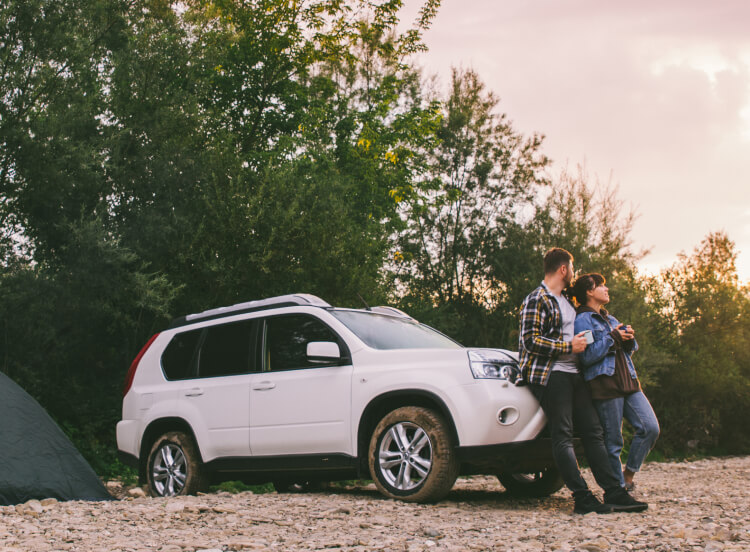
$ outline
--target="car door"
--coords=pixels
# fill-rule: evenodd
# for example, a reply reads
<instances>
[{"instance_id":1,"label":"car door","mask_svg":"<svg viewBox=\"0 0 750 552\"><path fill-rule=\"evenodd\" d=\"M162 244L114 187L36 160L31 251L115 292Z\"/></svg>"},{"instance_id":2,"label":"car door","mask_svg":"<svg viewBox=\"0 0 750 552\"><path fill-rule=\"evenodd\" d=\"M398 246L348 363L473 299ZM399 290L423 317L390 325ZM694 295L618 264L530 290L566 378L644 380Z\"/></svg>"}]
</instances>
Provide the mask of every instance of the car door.
<instances>
[{"instance_id":1,"label":"car door","mask_svg":"<svg viewBox=\"0 0 750 552\"><path fill-rule=\"evenodd\" d=\"M343 340L317 317L307 314L291 314L268 317L262 321L262 373L253 375L251 387L250 442L254 456L339 453L352 454L350 423L352 366L349 353ZM343 357L338 361L316 362L306 358L307 343L322 341L338 343Z\"/></svg>"},{"instance_id":2,"label":"car door","mask_svg":"<svg viewBox=\"0 0 750 552\"><path fill-rule=\"evenodd\" d=\"M246 457L251 455L249 432L250 408L250 387L253 374L258 370L256 347L258 323L252 319L235 322L217 324L204 328L194 360L195 377L183 382L182 398L183 408L196 434L204 461L208 461L218 457Z\"/></svg>"}]
</instances>

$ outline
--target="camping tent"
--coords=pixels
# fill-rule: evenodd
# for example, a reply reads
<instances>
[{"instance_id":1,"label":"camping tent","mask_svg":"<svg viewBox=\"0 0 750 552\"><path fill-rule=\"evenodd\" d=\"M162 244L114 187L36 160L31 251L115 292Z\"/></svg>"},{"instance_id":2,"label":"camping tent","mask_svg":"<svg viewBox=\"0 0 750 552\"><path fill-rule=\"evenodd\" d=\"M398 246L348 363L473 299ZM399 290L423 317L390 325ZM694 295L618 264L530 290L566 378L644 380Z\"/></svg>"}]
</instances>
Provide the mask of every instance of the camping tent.
<instances>
[{"instance_id":1,"label":"camping tent","mask_svg":"<svg viewBox=\"0 0 750 552\"><path fill-rule=\"evenodd\" d=\"M55 498L59 500L111 500L110 496L95 473L62 431L35 399L0 371L0 505L12 505L32 499Z\"/></svg>"}]
</instances>

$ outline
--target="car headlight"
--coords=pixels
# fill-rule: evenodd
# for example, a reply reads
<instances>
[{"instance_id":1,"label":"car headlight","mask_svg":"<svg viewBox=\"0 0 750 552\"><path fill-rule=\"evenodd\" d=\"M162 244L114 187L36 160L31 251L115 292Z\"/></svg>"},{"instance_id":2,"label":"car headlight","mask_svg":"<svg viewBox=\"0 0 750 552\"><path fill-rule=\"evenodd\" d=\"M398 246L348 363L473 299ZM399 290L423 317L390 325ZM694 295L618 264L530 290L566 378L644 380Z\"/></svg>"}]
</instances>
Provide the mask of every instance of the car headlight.
<instances>
[{"instance_id":1,"label":"car headlight","mask_svg":"<svg viewBox=\"0 0 750 552\"><path fill-rule=\"evenodd\" d=\"M515 359L509 355L499 350L471 350L469 353L470 366L474 378L481 379L497 379L506 380L515 383L520 377L520 370Z\"/></svg>"}]
</instances>

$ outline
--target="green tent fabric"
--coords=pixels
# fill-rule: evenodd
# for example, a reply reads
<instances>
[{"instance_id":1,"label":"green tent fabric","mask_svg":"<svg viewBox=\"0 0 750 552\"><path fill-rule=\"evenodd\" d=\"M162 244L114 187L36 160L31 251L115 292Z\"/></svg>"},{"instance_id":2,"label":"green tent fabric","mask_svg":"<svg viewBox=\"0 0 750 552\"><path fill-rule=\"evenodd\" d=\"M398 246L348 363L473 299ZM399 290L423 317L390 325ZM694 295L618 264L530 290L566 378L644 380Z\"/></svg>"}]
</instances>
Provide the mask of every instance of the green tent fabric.
<instances>
[{"instance_id":1,"label":"green tent fabric","mask_svg":"<svg viewBox=\"0 0 750 552\"><path fill-rule=\"evenodd\" d=\"M0 505L11 505L25 502L31 499L55 498L59 500L113 500L91 467L39 403L8 377L0 371Z\"/></svg>"}]
</instances>

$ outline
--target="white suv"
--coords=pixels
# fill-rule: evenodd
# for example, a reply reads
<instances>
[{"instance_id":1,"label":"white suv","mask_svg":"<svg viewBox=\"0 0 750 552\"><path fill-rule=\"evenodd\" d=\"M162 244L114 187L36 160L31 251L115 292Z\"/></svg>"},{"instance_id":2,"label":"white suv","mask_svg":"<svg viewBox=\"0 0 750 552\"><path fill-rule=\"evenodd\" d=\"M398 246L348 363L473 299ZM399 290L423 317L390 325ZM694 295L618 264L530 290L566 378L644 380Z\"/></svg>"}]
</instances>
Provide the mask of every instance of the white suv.
<instances>
[{"instance_id":1,"label":"white suv","mask_svg":"<svg viewBox=\"0 0 750 552\"><path fill-rule=\"evenodd\" d=\"M361 310L334 308L315 296L300 294L238 304L176 319L168 329L152 337L131 365L126 379L122 418L116 427L120 458L135 466L155 497L193 493L218 480L238 479L251 483L273 481L279 491L310 482L370 477L385 496L419 502L436 501L449 492L459 474L496 474L509 493L544 497L563 485L553 465L549 440L541 437L546 422L542 411L529 389L514 385L518 372L516 354L499 349L469 349L392 307L376 307Z\"/></svg>"}]
</instances>

